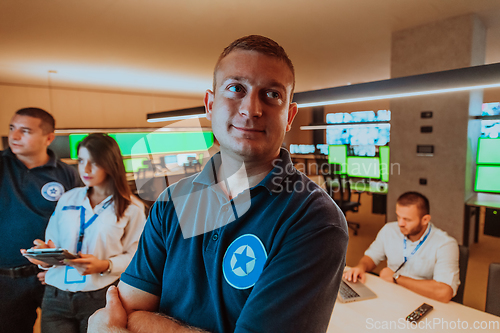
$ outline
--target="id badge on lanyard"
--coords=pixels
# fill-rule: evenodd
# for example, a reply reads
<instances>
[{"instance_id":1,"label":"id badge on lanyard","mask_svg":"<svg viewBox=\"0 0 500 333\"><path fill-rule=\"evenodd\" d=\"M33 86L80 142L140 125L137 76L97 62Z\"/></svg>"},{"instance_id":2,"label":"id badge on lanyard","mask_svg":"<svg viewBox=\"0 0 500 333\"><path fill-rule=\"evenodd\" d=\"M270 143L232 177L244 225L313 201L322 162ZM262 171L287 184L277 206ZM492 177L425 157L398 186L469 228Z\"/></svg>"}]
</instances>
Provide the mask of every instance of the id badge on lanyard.
<instances>
[{"instance_id":1,"label":"id badge on lanyard","mask_svg":"<svg viewBox=\"0 0 500 333\"><path fill-rule=\"evenodd\" d=\"M407 240L405 236L404 241L404 260L402 264L393 272L396 273L403 268L403 267L406 263L417 251L425 241L429 235L431 231L431 225L429 225L429 229L426 235L419 243L416 247L411 253L409 259L406 254L407 248Z\"/></svg>"},{"instance_id":2,"label":"id badge on lanyard","mask_svg":"<svg viewBox=\"0 0 500 333\"><path fill-rule=\"evenodd\" d=\"M80 230L79 232L76 253L80 253L82 248L84 235L85 231L97 218L111 203L113 199L109 199L99 210L99 211L92 216L86 223L85 220L85 208L82 206L66 206L61 210L80 210ZM76 268L69 266L65 266L65 284L81 283L85 283L86 279L86 275L81 275Z\"/></svg>"},{"instance_id":3,"label":"id badge on lanyard","mask_svg":"<svg viewBox=\"0 0 500 333\"><path fill-rule=\"evenodd\" d=\"M406 253L407 249L407 240L405 236L404 241L404 262L408 261L417 251L427 239L431 231L431 225L429 225L429 229L427 233L424 238L420 241L413 251L411 252L410 257L407 257Z\"/></svg>"},{"instance_id":4,"label":"id badge on lanyard","mask_svg":"<svg viewBox=\"0 0 500 333\"><path fill-rule=\"evenodd\" d=\"M85 283L86 281L86 275L80 275L80 274L76 268L70 266L66 266L65 269L65 281L64 279L65 284Z\"/></svg>"}]
</instances>

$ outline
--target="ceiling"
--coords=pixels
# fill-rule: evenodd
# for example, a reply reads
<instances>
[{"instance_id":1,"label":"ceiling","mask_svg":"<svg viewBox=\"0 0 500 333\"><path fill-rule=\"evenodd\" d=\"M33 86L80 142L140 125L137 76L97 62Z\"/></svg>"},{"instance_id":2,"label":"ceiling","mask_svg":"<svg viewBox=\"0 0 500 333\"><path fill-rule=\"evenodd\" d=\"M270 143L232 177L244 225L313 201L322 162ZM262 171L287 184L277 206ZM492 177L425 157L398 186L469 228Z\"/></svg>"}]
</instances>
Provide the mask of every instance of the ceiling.
<instances>
[{"instance_id":1,"label":"ceiling","mask_svg":"<svg viewBox=\"0 0 500 333\"><path fill-rule=\"evenodd\" d=\"M469 13L477 13L488 29L487 38L486 63L500 62L500 0L490 0L255 0L249 1L225 0L0 0L0 83L7 84L36 85L72 88L150 93L178 96L200 96L211 86L213 66L223 48L236 38L250 34L261 34L275 39L286 49L296 68L296 91L304 91L389 78L391 32Z\"/></svg>"}]
</instances>

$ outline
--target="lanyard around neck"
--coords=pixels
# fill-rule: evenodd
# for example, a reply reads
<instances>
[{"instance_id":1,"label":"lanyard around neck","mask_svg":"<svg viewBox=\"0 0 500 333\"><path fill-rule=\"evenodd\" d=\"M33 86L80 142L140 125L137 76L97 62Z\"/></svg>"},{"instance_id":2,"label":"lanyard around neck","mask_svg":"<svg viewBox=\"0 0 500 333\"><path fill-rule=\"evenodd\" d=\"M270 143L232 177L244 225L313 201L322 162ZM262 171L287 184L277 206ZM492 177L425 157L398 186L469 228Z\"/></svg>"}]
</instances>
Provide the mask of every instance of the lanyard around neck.
<instances>
[{"instance_id":1,"label":"lanyard around neck","mask_svg":"<svg viewBox=\"0 0 500 333\"><path fill-rule=\"evenodd\" d=\"M412 257L426 240L428 237L431 231L431 226L429 223L429 229L424 238L422 239L411 253L409 259L406 254L407 246L407 239L408 238L404 237L404 263Z\"/></svg>"},{"instance_id":2,"label":"lanyard around neck","mask_svg":"<svg viewBox=\"0 0 500 333\"><path fill-rule=\"evenodd\" d=\"M86 209L82 206L64 206L62 210L80 210L80 228L76 251L77 255L81 250L85 231L97 218L112 202L112 198L105 202L97 212L85 223L85 213Z\"/></svg>"}]
</instances>

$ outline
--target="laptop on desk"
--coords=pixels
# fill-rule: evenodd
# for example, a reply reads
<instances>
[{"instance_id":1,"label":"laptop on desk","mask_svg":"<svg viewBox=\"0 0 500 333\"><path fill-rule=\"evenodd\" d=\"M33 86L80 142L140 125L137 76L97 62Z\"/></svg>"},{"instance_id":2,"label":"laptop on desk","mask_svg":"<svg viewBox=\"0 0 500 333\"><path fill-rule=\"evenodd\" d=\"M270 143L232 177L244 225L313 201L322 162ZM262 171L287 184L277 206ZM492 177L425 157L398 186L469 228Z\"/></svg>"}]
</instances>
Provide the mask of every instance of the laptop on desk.
<instances>
[{"instance_id":1,"label":"laptop on desk","mask_svg":"<svg viewBox=\"0 0 500 333\"><path fill-rule=\"evenodd\" d=\"M338 296L338 300L342 303L346 303L350 302L363 300L367 299L376 298L377 296L376 294L361 282L359 280L355 283L347 281L343 278L340 285Z\"/></svg>"}]
</instances>

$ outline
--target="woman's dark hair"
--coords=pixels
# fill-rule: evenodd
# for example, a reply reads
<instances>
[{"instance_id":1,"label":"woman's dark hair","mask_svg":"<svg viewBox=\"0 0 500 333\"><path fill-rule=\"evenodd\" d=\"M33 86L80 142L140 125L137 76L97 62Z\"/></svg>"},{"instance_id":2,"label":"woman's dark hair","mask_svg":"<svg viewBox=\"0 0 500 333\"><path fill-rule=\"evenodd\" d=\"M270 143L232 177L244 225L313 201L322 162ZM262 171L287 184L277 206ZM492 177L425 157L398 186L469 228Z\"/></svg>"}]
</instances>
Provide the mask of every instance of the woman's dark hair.
<instances>
[{"instance_id":1,"label":"woman's dark hair","mask_svg":"<svg viewBox=\"0 0 500 333\"><path fill-rule=\"evenodd\" d=\"M118 145L115 140L106 134L100 133L93 133L88 136L79 143L78 150L83 147L87 149L93 160L99 167L103 168L108 175L111 188L113 192L113 198L115 205L115 210L116 216L120 219L129 205L131 204L131 198L132 194L126 179L126 174L121 153Z\"/></svg>"}]
</instances>

